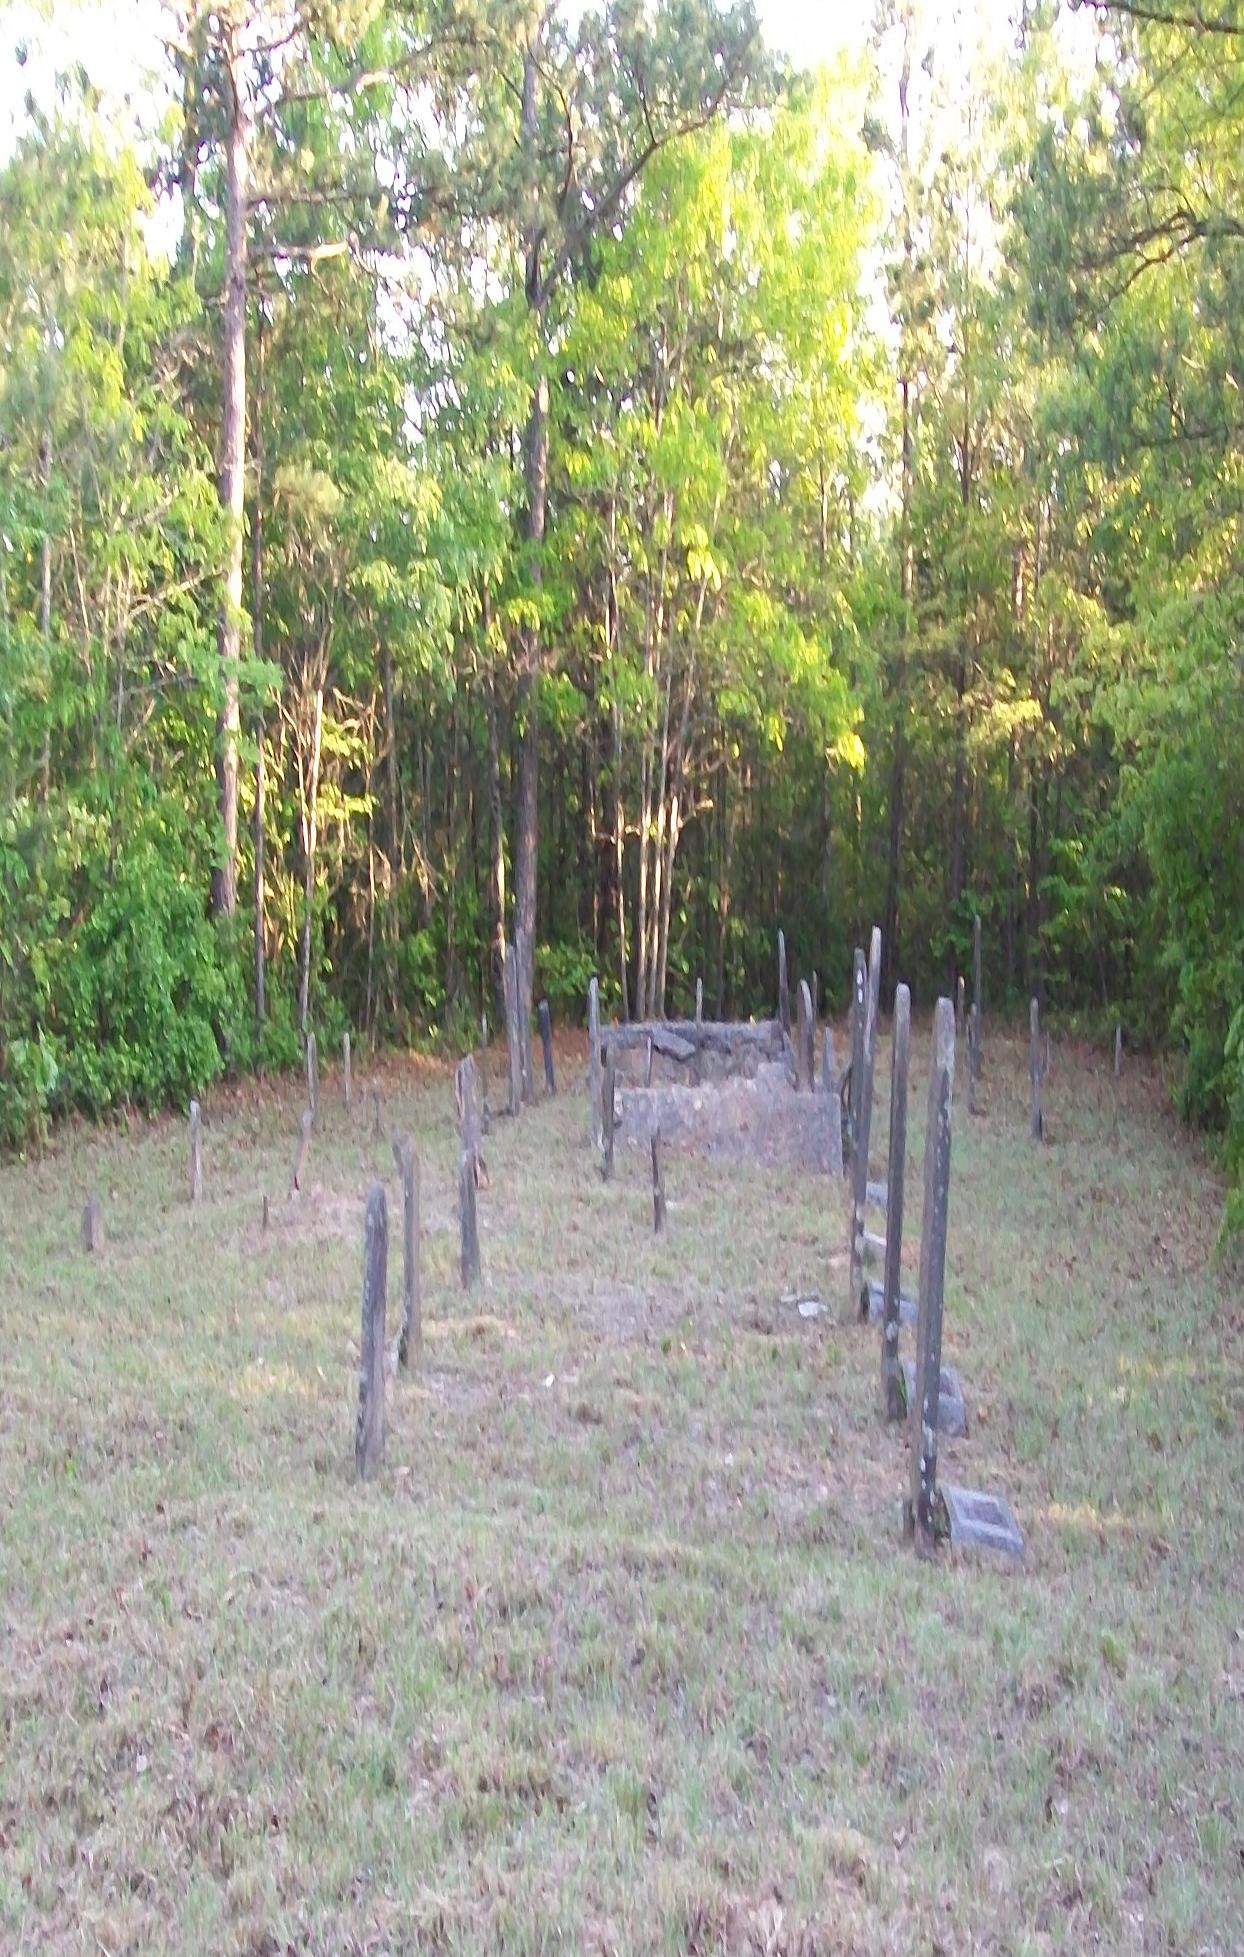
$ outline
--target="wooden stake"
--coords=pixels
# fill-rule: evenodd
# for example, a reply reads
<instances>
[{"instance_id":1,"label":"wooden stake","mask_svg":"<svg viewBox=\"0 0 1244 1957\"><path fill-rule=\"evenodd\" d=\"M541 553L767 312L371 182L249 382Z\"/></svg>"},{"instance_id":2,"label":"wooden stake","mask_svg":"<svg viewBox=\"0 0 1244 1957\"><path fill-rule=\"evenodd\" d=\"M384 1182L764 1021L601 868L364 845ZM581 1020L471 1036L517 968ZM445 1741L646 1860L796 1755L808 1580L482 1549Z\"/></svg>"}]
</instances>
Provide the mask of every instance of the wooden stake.
<instances>
[{"instance_id":1,"label":"wooden stake","mask_svg":"<svg viewBox=\"0 0 1244 1957\"><path fill-rule=\"evenodd\" d=\"M459 1158L460 1268L461 1283L464 1290L470 1289L480 1281L481 1273L476 1203L476 1183L474 1167L468 1151L463 1149Z\"/></svg>"},{"instance_id":2,"label":"wooden stake","mask_svg":"<svg viewBox=\"0 0 1244 1957\"><path fill-rule=\"evenodd\" d=\"M538 1011L539 1030L541 1039L546 1093L550 1098L556 1096L556 1082L555 1078L550 1006L546 997L539 1002Z\"/></svg>"},{"instance_id":3,"label":"wooden stake","mask_svg":"<svg viewBox=\"0 0 1244 1957\"><path fill-rule=\"evenodd\" d=\"M102 1206L98 1195L92 1194L86 1202L82 1215L80 1233L82 1248L89 1253L98 1252L104 1245L104 1228L102 1214Z\"/></svg>"}]
</instances>

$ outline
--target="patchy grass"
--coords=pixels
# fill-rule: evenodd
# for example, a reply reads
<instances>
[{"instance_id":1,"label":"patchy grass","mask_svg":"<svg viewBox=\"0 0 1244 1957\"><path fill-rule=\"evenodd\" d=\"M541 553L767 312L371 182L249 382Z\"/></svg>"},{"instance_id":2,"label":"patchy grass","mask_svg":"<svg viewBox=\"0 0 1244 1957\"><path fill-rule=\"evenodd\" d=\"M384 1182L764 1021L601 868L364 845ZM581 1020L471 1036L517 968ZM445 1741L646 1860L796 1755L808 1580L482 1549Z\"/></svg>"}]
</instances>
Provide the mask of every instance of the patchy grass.
<instances>
[{"instance_id":1,"label":"patchy grass","mask_svg":"<svg viewBox=\"0 0 1244 1957\"><path fill-rule=\"evenodd\" d=\"M1044 1148L1027 1141L1026 1044L991 1035L981 1118L957 1105L945 1348L969 1389L972 1438L943 1446L944 1474L1007 1493L1029 1538L1024 1567L914 1558L899 1535L906 1449L876 1418L878 1339L847 1314L843 1192L776 1166L669 1157L669 1233L652 1238L646 1152L623 1149L610 1187L593 1174L581 1091L493 1127L481 1217L485 1286L468 1299L457 1288L451 1080L426 1066L388 1074L385 1117L414 1131L422 1162L425 1353L419 1377L390 1383L387 1465L366 1489L352 1480L362 1205L371 1176L397 1181L361 1084L349 1119L328 1075L306 1193L288 1197L298 1094L249 1094L206 1106L205 1202L188 1206L184 1123L64 1138L52 1159L0 1171L0 1326L4 1346L0 1547L0 1948L6 1951L689 1953L1231 1952L1239 1948L1244 1845L1244 1322L1237 1285L1211 1259L1220 1190L1134 1064L1120 1086L1089 1052L1056 1052ZM914 1263L927 1027L913 1065L911 1244ZM79 1210L92 1188L102 1195L108 1242L95 1258L78 1248ZM806 1322L782 1298L812 1290L831 1308ZM400 1232L391 1224L390 1325L400 1287Z\"/></svg>"}]
</instances>

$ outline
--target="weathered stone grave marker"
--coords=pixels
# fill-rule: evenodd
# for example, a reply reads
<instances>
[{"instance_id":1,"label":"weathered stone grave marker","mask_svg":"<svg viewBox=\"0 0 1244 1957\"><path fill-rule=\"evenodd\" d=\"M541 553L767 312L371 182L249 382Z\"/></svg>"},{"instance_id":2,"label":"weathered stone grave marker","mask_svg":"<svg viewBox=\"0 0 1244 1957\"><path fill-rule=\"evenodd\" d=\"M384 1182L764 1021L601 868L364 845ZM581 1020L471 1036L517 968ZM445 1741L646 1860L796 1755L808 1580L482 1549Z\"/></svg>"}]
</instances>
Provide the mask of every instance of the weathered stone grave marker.
<instances>
[{"instance_id":1,"label":"weathered stone grave marker","mask_svg":"<svg viewBox=\"0 0 1244 1957\"><path fill-rule=\"evenodd\" d=\"M939 1491L944 1508L949 1542L953 1548L979 1548L1020 1559L1024 1553L1024 1539L1007 1502L998 1495L944 1483Z\"/></svg>"},{"instance_id":2,"label":"weathered stone grave marker","mask_svg":"<svg viewBox=\"0 0 1244 1957\"><path fill-rule=\"evenodd\" d=\"M701 976L697 976L696 983L695 1010L695 1020L697 1024L702 1023L703 1017L703 981Z\"/></svg>"},{"instance_id":3,"label":"weathered stone grave marker","mask_svg":"<svg viewBox=\"0 0 1244 1957\"><path fill-rule=\"evenodd\" d=\"M313 1120L310 1108L305 1108L300 1118L299 1134L291 1181L291 1193L296 1193L300 1191L310 1145Z\"/></svg>"},{"instance_id":4,"label":"weathered stone grave marker","mask_svg":"<svg viewBox=\"0 0 1244 1957\"><path fill-rule=\"evenodd\" d=\"M351 1108L352 1102L351 1042L348 1028L342 1034L342 1076L344 1100L348 1112Z\"/></svg>"},{"instance_id":5,"label":"weathered stone grave marker","mask_svg":"<svg viewBox=\"0 0 1244 1957\"><path fill-rule=\"evenodd\" d=\"M360 1479L368 1479L376 1472L383 1458L385 1434L384 1388L384 1358L388 1235L386 1197L382 1185L374 1181L368 1196L365 1221L358 1410L356 1424L356 1467Z\"/></svg>"},{"instance_id":6,"label":"weathered stone grave marker","mask_svg":"<svg viewBox=\"0 0 1244 1957\"><path fill-rule=\"evenodd\" d=\"M614 1148L616 1129L616 1055L611 1045L605 1055L603 1075L602 1104L602 1127L603 1139L602 1174L605 1181L612 1180L614 1164Z\"/></svg>"},{"instance_id":7,"label":"weathered stone grave marker","mask_svg":"<svg viewBox=\"0 0 1244 1957\"><path fill-rule=\"evenodd\" d=\"M189 1187L190 1201L195 1204L202 1199L203 1185L202 1152L202 1129L200 1105L197 1099L191 1099L189 1106Z\"/></svg>"},{"instance_id":8,"label":"weathered stone grave marker","mask_svg":"<svg viewBox=\"0 0 1244 1957\"><path fill-rule=\"evenodd\" d=\"M651 1154L654 1234L660 1235L664 1231L666 1219L666 1200L661 1136L658 1132L651 1137Z\"/></svg>"},{"instance_id":9,"label":"weathered stone grave marker","mask_svg":"<svg viewBox=\"0 0 1244 1957\"><path fill-rule=\"evenodd\" d=\"M602 1068L598 980L594 975L588 987L588 1026L589 1048L588 1076L590 1135L592 1146L599 1151L603 1146L602 1091Z\"/></svg>"},{"instance_id":10,"label":"weathered stone grave marker","mask_svg":"<svg viewBox=\"0 0 1244 1957\"><path fill-rule=\"evenodd\" d=\"M857 1002L863 1018L863 1037L860 1043L859 1088L856 1105L856 1130L851 1160L852 1200L849 1264L849 1310L854 1311L861 1291L865 1252L876 1247L879 1241L866 1233L865 1216L869 1189L868 1178L877 1020L871 1005L871 993L867 991L864 1000ZM857 989L862 978L866 980L861 953L857 953L856 979Z\"/></svg>"},{"instance_id":11,"label":"weathered stone grave marker","mask_svg":"<svg viewBox=\"0 0 1244 1957\"><path fill-rule=\"evenodd\" d=\"M461 1283L464 1290L472 1288L480 1280L481 1272L476 1199L476 1180L475 1167L468 1150L460 1150L459 1163L460 1271Z\"/></svg>"},{"instance_id":12,"label":"weathered stone grave marker","mask_svg":"<svg viewBox=\"0 0 1244 1957\"><path fill-rule=\"evenodd\" d=\"M104 1242L104 1228L101 1202L97 1194L92 1194L85 1203L81 1220L80 1233L82 1248L89 1253L94 1253L102 1249Z\"/></svg>"},{"instance_id":13,"label":"weathered stone grave marker","mask_svg":"<svg viewBox=\"0 0 1244 1957\"><path fill-rule=\"evenodd\" d=\"M1031 1105L1030 1138L1041 1142L1044 1133L1041 1089L1044 1070L1041 1041L1039 1003L1034 995L1030 1001L1030 1079Z\"/></svg>"},{"instance_id":14,"label":"weathered stone grave marker","mask_svg":"<svg viewBox=\"0 0 1244 1957\"><path fill-rule=\"evenodd\" d=\"M961 972L957 979L955 1001L955 1016L956 1034L958 1038L963 1038L965 1031L965 1007L966 985L965 977Z\"/></svg>"},{"instance_id":15,"label":"weathered stone grave marker","mask_svg":"<svg viewBox=\"0 0 1244 1957\"><path fill-rule=\"evenodd\" d=\"M909 1415L911 1438L909 1491L905 1511L906 1529L921 1553L932 1553L936 1526L938 1404L940 1398L942 1325L948 1216L954 1059L954 1010L949 999L939 998L935 1011L933 1049L927 1104L916 1355L913 1394Z\"/></svg>"},{"instance_id":16,"label":"weathered stone grave marker","mask_svg":"<svg viewBox=\"0 0 1244 1957\"><path fill-rule=\"evenodd\" d=\"M849 1066L845 1147L846 1160L849 1170L854 1163L859 1125L859 1106L864 1067L864 1044L867 1021L868 979L864 952L858 946L854 952L853 983L849 1031Z\"/></svg>"},{"instance_id":17,"label":"weathered stone grave marker","mask_svg":"<svg viewBox=\"0 0 1244 1957\"><path fill-rule=\"evenodd\" d=\"M910 1039L910 991L904 983L896 988L893 1025L885 1251L881 1345L881 1412L887 1423L900 1420L903 1412L898 1363L901 1316L901 1262L904 1216L905 1161ZM867 1313L867 1294L865 1290L864 1309Z\"/></svg>"},{"instance_id":18,"label":"weathered stone grave marker","mask_svg":"<svg viewBox=\"0 0 1244 1957\"><path fill-rule=\"evenodd\" d=\"M542 998L538 1007L538 1017L541 1042L546 1093L550 1097L556 1096L556 1088L550 1007L547 998Z\"/></svg>"},{"instance_id":19,"label":"weathered stone grave marker","mask_svg":"<svg viewBox=\"0 0 1244 1957\"><path fill-rule=\"evenodd\" d=\"M393 1138L392 1151L402 1186L403 1206L403 1300L397 1352L398 1368L405 1372L421 1352L422 1338L419 1269L419 1176L418 1163L412 1140L407 1138Z\"/></svg>"},{"instance_id":20,"label":"weathered stone grave marker","mask_svg":"<svg viewBox=\"0 0 1244 1957\"><path fill-rule=\"evenodd\" d=\"M789 1036L791 1027L786 942L784 931L779 928L778 936L778 1018L784 1035Z\"/></svg>"},{"instance_id":21,"label":"weathered stone grave marker","mask_svg":"<svg viewBox=\"0 0 1244 1957\"><path fill-rule=\"evenodd\" d=\"M828 1127L827 1153L829 1173L836 1178L843 1174L843 1151L842 1112L836 1050L832 1026L827 1025L824 1031L822 1045L822 1084L826 1100L826 1116Z\"/></svg>"},{"instance_id":22,"label":"weathered stone grave marker","mask_svg":"<svg viewBox=\"0 0 1244 1957\"><path fill-rule=\"evenodd\" d=\"M815 1038L813 1008L810 988L806 980L800 980L798 992L798 1022L796 1052L796 1085L799 1090L813 1092L815 1080L814 1043Z\"/></svg>"},{"instance_id":23,"label":"weathered stone grave marker","mask_svg":"<svg viewBox=\"0 0 1244 1957\"><path fill-rule=\"evenodd\" d=\"M481 1146L481 1128L477 1071L473 1056L467 1055L459 1062L455 1071L454 1084L455 1107L459 1129L460 1147L469 1155L477 1187L485 1175Z\"/></svg>"}]
</instances>

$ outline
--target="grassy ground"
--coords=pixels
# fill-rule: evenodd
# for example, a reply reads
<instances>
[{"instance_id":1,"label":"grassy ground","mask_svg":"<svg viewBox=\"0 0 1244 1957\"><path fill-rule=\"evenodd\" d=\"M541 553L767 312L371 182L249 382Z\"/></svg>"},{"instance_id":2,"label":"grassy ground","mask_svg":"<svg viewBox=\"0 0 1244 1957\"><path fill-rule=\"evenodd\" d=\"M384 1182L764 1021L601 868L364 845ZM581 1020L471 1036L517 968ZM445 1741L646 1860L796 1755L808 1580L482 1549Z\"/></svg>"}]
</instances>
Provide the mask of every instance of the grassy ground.
<instances>
[{"instance_id":1,"label":"grassy ground","mask_svg":"<svg viewBox=\"0 0 1244 1957\"><path fill-rule=\"evenodd\" d=\"M485 1286L468 1298L457 1287L451 1086L446 1072L411 1067L384 1079L385 1120L414 1130L423 1164L425 1357L419 1378L390 1384L387 1465L366 1489L352 1480L362 1203L371 1176L397 1180L361 1089L350 1119L329 1076L304 1197L287 1196L299 1098L294 1089L207 1106L205 1202L186 1203L184 1122L64 1138L50 1160L0 1171L0 1690L0 1948L7 1952L761 1952L1238 1952L1244 1891L1244 1321L1238 1284L1211 1256L1220 1191L1137 1065L1116 1085L1093 1056L1056 1051L1044 1148L1027 1141L1026 1048L989 1036L983 1116L956 1111L946 1349L969 1388L972 1438L942 1448L945 1475L1007 1493L1029 1540L1025 1566L914 1558L900 1538L905 1444L876 1420L878 1340L847 1315L842 1191L785 1169L671 1157L669 1233L652 1239L646 1162L625 1150L608 1188L589 1163L581 1048L560 1054L568 1093L492 1130L481 1212ZM92 1188L102 1196L108 1242L93 1258L78 1248L80 1206ZM915 1041L912 1141L917 1187L928 1026ZM806 1322L782 1296L812 1289L830 1309Z\"/></svg>"}]
</instances>

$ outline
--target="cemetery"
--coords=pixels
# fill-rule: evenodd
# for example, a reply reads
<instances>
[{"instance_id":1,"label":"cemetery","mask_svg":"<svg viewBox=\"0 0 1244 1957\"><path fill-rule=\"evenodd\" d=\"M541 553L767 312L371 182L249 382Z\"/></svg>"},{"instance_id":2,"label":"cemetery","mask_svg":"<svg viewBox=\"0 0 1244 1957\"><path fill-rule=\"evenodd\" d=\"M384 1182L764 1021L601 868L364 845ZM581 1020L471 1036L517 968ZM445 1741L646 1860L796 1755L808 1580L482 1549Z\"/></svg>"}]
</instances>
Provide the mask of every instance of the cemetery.
<instances>
[{"instance_id":1,"label":"cemetery","mask_svg":"<svg viewBox=\"0 0 1244 1957\"><path fill-rule=\"evenodd\" d=\"M0 1287L9 1339L9 1408L0 1448L12 1516L3 1542L5 1926L30 1897L65 1949L82 1924L102 1949L155 1947L162 1922L187 1946L245 1950L539 1948L549 1910L575 1949L743 1951L1170 1949L1210 1896L1225 1897L1242 1678L1223 1432L1239 1433L1239 1319L1198 1223L1206 1171L1174 1137L1144 1063L986 1013L979 948L967 988L917 1009L905 984L882 1020L876 931L840 988L774 963L774 994L749 1021L614 1021L592 983L583 1028L518 1024L520 944L506 955L508 1024L453 1066L306 1049L305 1079L196 1098L184 1119L63 1138L43 1160L0 1168ZM1177 1773L1192 1787L1156 1845L1150 1791ZM1200 1900L1165 1884L1155 1854L1195 1860Z\"/></svg>"}]
</instances>

